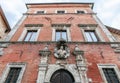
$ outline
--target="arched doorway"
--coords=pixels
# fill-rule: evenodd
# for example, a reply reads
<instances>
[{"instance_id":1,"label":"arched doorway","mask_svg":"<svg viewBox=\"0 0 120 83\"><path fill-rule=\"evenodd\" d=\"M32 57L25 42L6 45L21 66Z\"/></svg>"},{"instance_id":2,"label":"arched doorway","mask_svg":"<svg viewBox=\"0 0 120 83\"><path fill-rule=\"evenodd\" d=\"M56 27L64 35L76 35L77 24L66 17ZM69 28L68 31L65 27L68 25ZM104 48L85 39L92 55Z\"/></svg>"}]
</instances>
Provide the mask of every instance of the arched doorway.
<instances>
[{"instance_id":1,"label":"arched doorway","mask_svg":"<svg viewBox=\"0 0 120 83\"><path fill-rule=\"evenodd\" d=\"M72 75L70 74L71 73L63 69L59 69L61 70L57 70L52 76L50 80L50 83L74 83L74 79Z\"/></svg>"}]
</instances>

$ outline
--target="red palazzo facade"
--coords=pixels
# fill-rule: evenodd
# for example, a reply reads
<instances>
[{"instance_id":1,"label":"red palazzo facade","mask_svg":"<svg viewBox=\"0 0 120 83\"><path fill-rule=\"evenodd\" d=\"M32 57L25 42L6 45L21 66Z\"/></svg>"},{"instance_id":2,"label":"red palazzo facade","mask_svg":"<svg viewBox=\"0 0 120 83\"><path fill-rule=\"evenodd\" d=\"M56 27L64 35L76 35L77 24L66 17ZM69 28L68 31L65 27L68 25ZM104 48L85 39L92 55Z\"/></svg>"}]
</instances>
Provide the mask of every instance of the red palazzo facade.
<instances>
[{"instance_id":1,"label":"red palazzo facade","mask_svg":"<svg viewBox=\"0 0 120 83\"><path fill-rule=\"evenodd\" d=\"M23 16L11 31L6 37L5 41L0 43L0 79L1 83L120 83L120 74L119 70L120 68L120 48L119 43L104 24L103 24L92 10L94 5L93 3L37 3L32 4L26 4L27 12L23 14Z\"/></svg>"}]
</instances>

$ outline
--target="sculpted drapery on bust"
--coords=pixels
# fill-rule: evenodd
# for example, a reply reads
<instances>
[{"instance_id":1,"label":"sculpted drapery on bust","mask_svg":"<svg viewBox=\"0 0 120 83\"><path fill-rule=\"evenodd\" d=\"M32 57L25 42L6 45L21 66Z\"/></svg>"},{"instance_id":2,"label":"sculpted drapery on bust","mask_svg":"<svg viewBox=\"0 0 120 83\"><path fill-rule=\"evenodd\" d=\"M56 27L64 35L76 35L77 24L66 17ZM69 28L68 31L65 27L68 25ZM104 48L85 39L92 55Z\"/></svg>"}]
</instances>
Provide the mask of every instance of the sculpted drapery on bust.
<instances>
[{"instance_id":1,"label":"sculpted drapery on bust","mask_svg":"<svg viewBox=\"0 0 120 83\"><path fill-rule=\"evenodd\" d=\"M57 58L61 59L65 59L70 55L70 51L67 46L66 44L65 46L65 41L61 40L63 41L59 41L59 43L57 47L55 48L54 52L54 56Z\"/></svg>"},{"instance_id":2,"label":"sculpted drapery on bust","mask_svg":"<svg viewBox=\"0 0 120 83\"><path fill-rule=\"evenodd\" d=\"M56 58L62 58L60 59L64 58L67 58L69 55L69 49L68 48L66 49L65 50L63 46L60 46L60 49L55 48L55 53L54 54Z\"/></svg>"}]
</instances>

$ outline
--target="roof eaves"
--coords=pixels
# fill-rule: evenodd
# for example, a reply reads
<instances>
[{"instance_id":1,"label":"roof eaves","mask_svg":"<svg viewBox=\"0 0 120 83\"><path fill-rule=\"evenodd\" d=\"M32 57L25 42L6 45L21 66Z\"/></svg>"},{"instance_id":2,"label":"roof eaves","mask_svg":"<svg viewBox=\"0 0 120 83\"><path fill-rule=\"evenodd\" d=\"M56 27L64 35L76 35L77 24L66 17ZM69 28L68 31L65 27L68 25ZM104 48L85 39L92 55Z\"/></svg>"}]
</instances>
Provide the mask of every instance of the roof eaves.
<instances>
[{"instance_id":1,"label":"roof eaves","mask_svg":"<svg viewBox=\"0 0 120 83\"><path fill-rule=\"evenodd\" d=\"M63 2L61 3L26 3L27 10L28 9L29 9L28 5L46 5L59 4L90 4L91 5L91 9L93 9L94 5L94 3L80 3L68 2L70 3L64 2L66 3Z\"/></svg>"}]
</instances>

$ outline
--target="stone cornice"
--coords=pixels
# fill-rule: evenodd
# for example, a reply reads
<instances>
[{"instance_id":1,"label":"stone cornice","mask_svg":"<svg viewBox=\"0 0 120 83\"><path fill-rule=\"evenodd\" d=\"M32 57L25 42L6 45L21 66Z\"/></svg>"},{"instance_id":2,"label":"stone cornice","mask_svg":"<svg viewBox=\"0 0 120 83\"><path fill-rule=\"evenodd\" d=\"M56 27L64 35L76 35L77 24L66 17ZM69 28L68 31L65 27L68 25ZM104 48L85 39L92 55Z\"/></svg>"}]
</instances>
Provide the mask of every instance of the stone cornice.
<instances>
[{"instance_id":1,"label":"stone cornice","mask_svg":"<svg viewBox=\"0 0 120 83\"><path fill-rule=\"evenodd\" d=\"M79 27L97 27L99 25L97 24L78 24Z\"/></svg>"},{"instance_id":2,"label":"stone cornice","mask_svg":"<svg viewBox=\"0 0 120 83\"><path fill-rule=\"evenodd\" d=\"M25 24L25 27L42 27L44 25L42 24Z\"/></svg>"},{"instance_id":3,"label":"stone cornice","mask_svg":"<svg viewBox=\"0 0 120 83\"><path fill-rule=\"evenodd\" d=\"M66 27L70 27L72 25L70 24L53 24L50 26L55 27L64 27L65 26Z\"/></svg>"},{"instance_id":4,"label":"stone cornice","mask_svg":"<svg viewBox=\"0 0 120 83\"><path fill-rule=\"evenodd\" d=\"M32 41L34 42L30 41L32 42L27 41L29 42L25 41L0 41L0 44L44 44L57 43L56 41ZM75 41L71 42L65 42L68 44L120 44L120 42L78 42Z\"/></svg>"},{"instance_id":5,"label":"stone cornice","mask_svg":"<svg viewBox=\"0 0 120 83\"><path fill-rule=\"evenodd\" d=\"M82 14L72 13L66 13L62 14L52 13L45 13L41 14L35 13L23 13L23 15L66 15L70 14L75 15L91 15L95 14L96 16L96 13L86 13Z\"/></svg>"},{"instance_id":6,"label":"stone cornice","mask_svg":"<svg viewBox=\"0 0 120 83\"><path fill-rule=\"evenodd\" d=\"M91 9L93 9L94 3L81 3L72 2L66 3L68 2L63 2L61 3L27 3L26 5L27 9L31 8L31 6L35 6L46 7L56 7L56 4L58 8L58 6L61 7L73 7L74 6L81 7L81 5L80 4L84 5L82 4L87 5L89 5Z\"/></svg>"}]
</instances>

